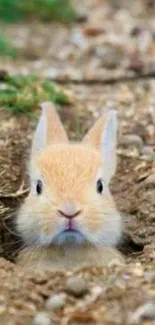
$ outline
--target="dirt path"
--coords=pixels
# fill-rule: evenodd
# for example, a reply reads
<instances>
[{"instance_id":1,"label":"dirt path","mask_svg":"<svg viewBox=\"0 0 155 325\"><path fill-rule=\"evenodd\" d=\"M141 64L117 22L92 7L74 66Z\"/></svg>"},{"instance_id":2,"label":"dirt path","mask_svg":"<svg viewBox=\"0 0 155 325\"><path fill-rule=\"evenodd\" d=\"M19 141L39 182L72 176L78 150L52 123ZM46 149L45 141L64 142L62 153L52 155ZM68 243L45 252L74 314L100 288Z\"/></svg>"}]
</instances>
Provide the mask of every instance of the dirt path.
<instances>
[{"instance_id":1,"label":"dirt path","mask_svg":"<svg viewBox=\"0 0 155 325\"><path fill-rule=\"evenodd\" d=\"M55 274L40 272L36 275L32 274L26 274L15 265L1 258L0 263L0 324L17 325L29 325L37 314L43 310L44 314L37 316L40 320L35 319L34 324L50 325L48 317L50 314L51 324L74 325L89 324L93 325L132 324L155 324L155 247L154 243L155 227L155 100L155 79L148 76L147 81L140 77L149 74L154 75L155 50L154 43L155 28L154 21L155 12L153 1L136 1L127 9L118 7L118 1L112 1L115 5L115 9L108 5L106 1L88 0L84 2L87 11L88 19L85 23L74 25L69 28L56 25L47 26L34 23L33 25L8 28L8 34L13 36L17 45L21 47L25 54L25 59L18 62L3 61L0 65L11 73L23 73L36 72L61 81L63 89L70 95L71 105L60 107L60 114L72 139L81 138L94 119L101 115L104 110L114 108L118 110L119 122L118 155L118 169L111 186L117 205L123 216L125 231L130 234L135 241L145 244L143 254L131 254L131 247L125 247L127 255L126 260L126 265L111 265L106 268L99 269L93 268L65 274L61 272ZM14 219L14 214L23 197L18 191L23 192L27 187L27 183L23 185L27 158L35 122L24 116L13 116L0 108L0 215L1 219L0 256L12 259L19 249L18 241L12 232L11 224ZM78 280L78 289L68 291L68 278L73 280L74 289ZM51 303L47 312L47 299L57 294L55 302ZM123 77L134 77L138 80L132 81L119 81ZM104 84L101 80L107 81L117 79L116 83ZM85 279L85 283L79 284L79 277ZM81 293L77 299L77 290ZM73 80L66 83L67 78ZM79 80L79 84L74 83Z\"/></svg>"}]
</instances>

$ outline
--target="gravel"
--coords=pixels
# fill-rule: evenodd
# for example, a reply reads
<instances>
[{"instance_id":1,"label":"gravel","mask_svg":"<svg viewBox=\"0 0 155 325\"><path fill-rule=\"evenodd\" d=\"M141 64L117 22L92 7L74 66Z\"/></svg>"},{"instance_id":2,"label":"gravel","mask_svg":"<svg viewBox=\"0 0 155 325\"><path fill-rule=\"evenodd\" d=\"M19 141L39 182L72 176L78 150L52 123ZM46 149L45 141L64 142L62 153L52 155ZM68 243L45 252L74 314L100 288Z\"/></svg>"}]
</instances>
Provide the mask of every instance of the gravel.
<instances>
[{"instance_id":1,"label":"gravel","mask_svg":"<svg viewBox=\"0 0 155 325\"><path fill-rule=\"evenodd\" d=\"M62 309L65 305L65 299L66 297L64 293L60 294L54 295L50 297L49 297L47 301L46 302L45 307L47 310L54 311L58 311Z\"/></svg>"},{"instance_id":2,"label":"gravel","mask_svg":"<svg viewBox=\"0 0 155 325\"><path fill-rule=\"evenodd\" d=\"M135 311L131 317L131 324L139 323L143 320L155 320L155 303L151 302L150 302L148 303L147 303L141 306Z\"/></svg>"},{"instance_id":3,"label":"gravel","mask_svg":"<svg viewBox=\"0 0 155 325\"><path fill-rule=\"evenodd\" d=\"M52 325L52 323L50 317L47 313L43 312L41 312L37 314L36 315L33 320L33 325Z\"/></svg>"},{"instance_id":4,"label":"gravel","mask_svg":"<svg viewBox=\"0 0 155 325\"><path fill-rule=\"evenodd\" d=\"M67 279L67 280L65 284L65 290L67 293L76 297L79 298L87 294L89 290L88 285L85 280L80 278L74 277L72 278Z\"/></svg>"}]
</instances>

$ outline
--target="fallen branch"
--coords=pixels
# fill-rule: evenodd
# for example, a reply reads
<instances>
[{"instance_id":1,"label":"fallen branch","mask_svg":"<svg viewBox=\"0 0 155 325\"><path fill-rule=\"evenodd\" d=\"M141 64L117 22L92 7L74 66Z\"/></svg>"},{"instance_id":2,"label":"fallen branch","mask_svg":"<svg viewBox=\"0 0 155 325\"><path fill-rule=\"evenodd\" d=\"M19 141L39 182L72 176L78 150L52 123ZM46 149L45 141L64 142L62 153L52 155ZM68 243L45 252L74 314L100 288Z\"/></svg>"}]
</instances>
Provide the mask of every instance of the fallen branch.
<instances>
[{"instance_id":1,"label":"fallen branch","mask_svg":"<svg viewBox=\"0 0 155 325\"><path fill-rule=\"evenodd\" d=\"M65 85L66 84L82 84L91 85L100 84L104 85L111 84L115 84L123 82L130 82L138 80L153 79L155 78L155 71L151 71L153 72L143 73L137 73L133 75L125 75L107 78L99 78L101 79L95 78L90 79L86 78L82 78L78 79L74 78L70 78L62 77L63 78L58 77L54 78L48 77L47 79L57 83Z\"/></svg>"}]
</instances>

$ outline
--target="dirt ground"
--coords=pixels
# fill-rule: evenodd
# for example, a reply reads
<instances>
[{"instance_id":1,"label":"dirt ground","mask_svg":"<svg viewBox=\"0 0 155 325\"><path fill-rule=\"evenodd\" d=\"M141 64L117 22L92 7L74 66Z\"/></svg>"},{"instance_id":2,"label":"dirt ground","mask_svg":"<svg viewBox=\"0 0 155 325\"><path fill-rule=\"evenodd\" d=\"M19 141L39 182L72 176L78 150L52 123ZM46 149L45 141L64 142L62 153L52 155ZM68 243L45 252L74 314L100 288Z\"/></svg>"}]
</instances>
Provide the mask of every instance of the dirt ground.
<instances>
[{"instance_id":1,"label":"dirt ground","mask_svg":"<svg viewBox=\"0 0 155 325\"><path fill-rule=\"evenodd\" d=\"M2 106L0 111L0 236L0 324L13 325L47 325L51 324L74 325L82 324L97 325L155 324L155 246L154 242L155 230L155 89L154 69L155 65L155 26L154 22L155 14L154 1L131 1L130 5L120 6L120 1L84 0L81 5L86 11L87 21L67 27L58 25L47 26L35 24L8 27L8 32L23 49L27 55L23 61L14 63L4 60L0 65L11 73L27 73L34 71L55 79L69 96L71 104L60 107L60 115L72 139L81 138L83 134L96 118L105 110L113 108L118 109L119 124L118 147L118 166L116 175L111 183L111 189L124 221L124 230L139 246L126 239L119 248L125 251L125 265L112 264L105 268L92 268L63 273L40 272L28 274L13 263L20 248L19 239L14 235L13 222L16 214L16 210L27 192L26 164L35 122L26 116L9 114ZM143 251L138 252L141 248L140 244L144 245ZM69 288L68 281L72 282L72 288ZM49 303L49 297L53 297L53 301Z\"/></svg>"}]
</instances>

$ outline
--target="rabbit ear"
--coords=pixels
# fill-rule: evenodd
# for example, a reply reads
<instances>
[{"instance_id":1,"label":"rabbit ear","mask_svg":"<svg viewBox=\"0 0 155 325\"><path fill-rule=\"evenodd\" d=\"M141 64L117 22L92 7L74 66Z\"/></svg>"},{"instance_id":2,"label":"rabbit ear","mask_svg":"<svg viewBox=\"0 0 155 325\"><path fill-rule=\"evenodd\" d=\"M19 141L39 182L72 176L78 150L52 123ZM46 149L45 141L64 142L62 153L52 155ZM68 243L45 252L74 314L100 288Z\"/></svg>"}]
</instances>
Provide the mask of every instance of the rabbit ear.
<instances>
[{"instance_id":1,"label":"rabbit ear","mask_svg":"<svg viewBox=\"0 0 155 325\"><path fill-rule=\"evenodd\" d=\"M94 147L101 152L102 158L103 156L104 166L105 176L106 176L108 183L114 174L116 169L116 156L117 134L117 112L114 110L112 110L107 113L106 118L105 116L100 118L90 130L86 135L83 140L83 143L85 143Z\"/></svg>"},{"instance_id":2,"label":"rabbit ear","mask_svg":"<svg viewBox=\"0 0 155 325\"><path fill-rule=\"evenodd\" d=\"M50 102L45 102L40 105L42 112L36 131L34 135L32 146L32 155L36 153L51 143L62 142L64 142L63 143L68 141L68 138L63 126L55 109L54 105Z\"/></svg>"}]
</instances>

